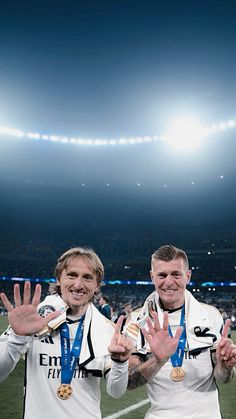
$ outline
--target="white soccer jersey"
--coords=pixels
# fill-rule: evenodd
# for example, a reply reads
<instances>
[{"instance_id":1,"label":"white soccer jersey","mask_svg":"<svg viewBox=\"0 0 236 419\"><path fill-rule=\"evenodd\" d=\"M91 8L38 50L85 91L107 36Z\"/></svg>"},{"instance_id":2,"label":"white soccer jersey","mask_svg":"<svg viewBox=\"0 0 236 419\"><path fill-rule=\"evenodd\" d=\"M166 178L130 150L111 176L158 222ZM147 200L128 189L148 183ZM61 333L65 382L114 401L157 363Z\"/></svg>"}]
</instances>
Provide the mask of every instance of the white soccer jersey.
<instances>
[{"instance_id":1,"label":"white soccer jersey","mask_svg":"<svg viewBox=\"0 0 236 419\"><path fill-rule=\"evenodd\" d=\"M11 333L7 340L1 339L0 348L0 376L3 380L17 362L22 351L26 351L25 402L24 419L52 419L52 417L60 419L97 419L101 419L100 404L100 380L107 372L110 377L113 370L112 365L116 364L111 386L122 377L121 387L125 392L128 374L121 374L127 369L127 365L123 364L112 363L107 349L114 332L114 328L110 321L100 314L94 306L90 305L86 313L82 345L79 365L76 366L71 383L73 394L68 400L61 400L57 395L57 390L61 382L61 352L60 335L58 331L54 331L50 336L45 338L31 337L20 337ZM71 342L73 341L79 322L68 324Z\"/></svg>"},{"instance_id":2,"label":"white soccer jersey","mask_svg":"<svg viewBox=\"0 0 236 419\"><path fill-rule=\"evenodd\" d=\"M170 360L166 363L151 381L147 385L147 390L151 406L144 419L220 419L221 417L218 396L218 389L213 374L214 367L213 366L211 353L214 348L214 344L219 338L222 325L222 318L218 310L211 306L197 302L192 296L187 293L185 306L186 314L186 325L187 339L183 362L182 366L185 372L185 376L183 381L176 382L172 381L171 376L172 365ZM136 335L136 347L138 352L143 353L147 353L151 350L145 344L144 339L140 339L140 334L138 326L133 323L128 326L126 332L134 341ZM180 316L181 310L169 314L169 321L173 335L180 322ZM158 299L154 292L148 302L152 301L158 306ZM192 308L190 311L190 304L194 311L194 320L192 317ZM158 308L159 319L161 314L159 306Z\"/></svg>"}]
</instances>

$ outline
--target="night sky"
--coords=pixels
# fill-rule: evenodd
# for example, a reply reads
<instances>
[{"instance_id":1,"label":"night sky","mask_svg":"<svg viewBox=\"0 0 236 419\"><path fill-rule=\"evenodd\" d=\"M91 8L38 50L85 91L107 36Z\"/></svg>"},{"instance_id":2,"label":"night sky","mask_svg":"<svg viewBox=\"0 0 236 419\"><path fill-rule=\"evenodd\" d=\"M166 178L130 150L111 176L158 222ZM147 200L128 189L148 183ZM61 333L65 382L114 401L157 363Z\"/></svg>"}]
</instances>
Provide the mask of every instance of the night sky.
<instances>
[{"instance_id":1,"label":"night sky","mask_svg":"<svg viewBox=\"0 0 236 419\"><path fill-rule=\"evenodd\" d=\"M236 106L236 2L228 0L170 1L147 0L91 1L10 2L0 6L0 125L41 133L106 139L134 136L159 135L166 131L172 119L184 115L194 115L205 125L234 119ZM235 209L236 199L235 186L235 153L236 127L209 137L196 151L177 151L160 142L145 144L90 147L0 136L0 224L1 246L20 237L26 240L39 237L81 242L80 237L88 235L87 242L93 247L93 237L125 231L133 235L155 230L170 235L174 230L176 236L197 231L202 236L219 231L229 235L236 234Z\"/></svg>"}]
</instances>

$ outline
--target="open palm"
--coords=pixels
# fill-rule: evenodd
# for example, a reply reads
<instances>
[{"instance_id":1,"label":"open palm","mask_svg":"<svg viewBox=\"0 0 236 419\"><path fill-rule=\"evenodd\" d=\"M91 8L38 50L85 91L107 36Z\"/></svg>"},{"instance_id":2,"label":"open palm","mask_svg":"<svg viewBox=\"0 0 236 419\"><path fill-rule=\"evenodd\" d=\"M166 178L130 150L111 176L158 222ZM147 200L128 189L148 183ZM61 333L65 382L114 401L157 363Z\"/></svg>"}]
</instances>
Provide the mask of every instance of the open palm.
<instances>
[{"instance_id":1,"label":"open palm","mask_svg":"<svg viewBox=\"0 0 236 419\"><path fill-rule=\"evenodd\" d=\"M150 319L147 319L148 330L142 328L142 332L147 341L154 356L160 361L164 360L164 359L168 358L174 354L178 346L178 344L182 331L182 327L179 326L177 329L174 337L170 336L168 332L168 316L167 312L164 312L163 328L161 328L158 318L157 313L153 313L153 325Z\"/></svg>"},{"instance_id":2,"label":"open palm","mask_svg":"<svg viewBox=\"0 0 236 419\"><path fill-rule=\"evenodd\" d=\"M31 286L30 282L26 281L24 287L23 298L23 302L20 294L20 289L19 284L14 284L14 299L15 307L11 304L5 293L1 293L1 298L4 305L8 312L8 317L9 323L13 330L16 334L21 336L28 335L32 335L39 332L47 323L58 315L57 311L51 314L45 318L41 317L37 312L37 307L40 302L41 294L41 286L38 284L36 285L34 294L31 303Z\"/></svg>"}]
</instances>

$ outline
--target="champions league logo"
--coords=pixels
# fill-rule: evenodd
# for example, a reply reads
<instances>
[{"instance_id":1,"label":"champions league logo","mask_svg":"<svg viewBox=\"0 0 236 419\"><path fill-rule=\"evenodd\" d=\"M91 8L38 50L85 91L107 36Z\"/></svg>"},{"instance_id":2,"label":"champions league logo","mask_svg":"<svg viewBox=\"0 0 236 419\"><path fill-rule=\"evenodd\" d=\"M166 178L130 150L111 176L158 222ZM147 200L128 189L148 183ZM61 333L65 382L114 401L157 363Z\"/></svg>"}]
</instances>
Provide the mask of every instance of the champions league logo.
<instances>
[{"instance_id":1,"label":"champions league logo","mask_svg":"<svg viewBox=\"0 0 236 419\"><path fill-rule=\"evenodd\" d=\"M46 317L50 314L54 312L55 312L55 308L51 305L45 305L41 306L38 310L38 314L42 317L44 318Z\"/></svg>"}]
</instances>

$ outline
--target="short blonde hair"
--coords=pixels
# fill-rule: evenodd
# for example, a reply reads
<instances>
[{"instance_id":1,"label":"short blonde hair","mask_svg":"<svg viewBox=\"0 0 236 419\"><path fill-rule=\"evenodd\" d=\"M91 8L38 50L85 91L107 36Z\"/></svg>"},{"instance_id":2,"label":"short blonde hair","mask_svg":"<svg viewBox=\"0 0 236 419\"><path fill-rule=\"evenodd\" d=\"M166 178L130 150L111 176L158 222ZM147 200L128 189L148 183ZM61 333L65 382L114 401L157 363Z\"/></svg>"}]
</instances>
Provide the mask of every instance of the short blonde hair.
<instances>
[{"instance_id":1,"label":"short blonde hair","mask_svg":"<svg viewBox=\"0 0 236 419\"><path fill-rule=\"evenodd\" d=\"M154 261L159 260L165 261L168 262L174 260L178 258L182 258L184 261L187 269L189 269L189 264L187 255L183 250L172 245L164 245L154 252L151 258L151 267L153 267L153 265Z\"/></svg>"},{"instance_id":2,"label":"short blonde hair","mask_svg":"<svg viewBox=\"0 0 236 419\"><path fill-rule=\"evenodd\" d=\"M96 277L98 285L101 285L104 277L104 267L100 259L96 253L91 248L79 247L75 247L70 249L61 255L57 261L57 264L54 271L54 275L57 280L57 283L52 283L49 290L51 294L58 293L59 295L61 294L60 289L60 285L59 281L63 270L67 268L71 260L74 258L80 257L85 261L90 263L94 270Z\"/></svg>"}]
</instances>

